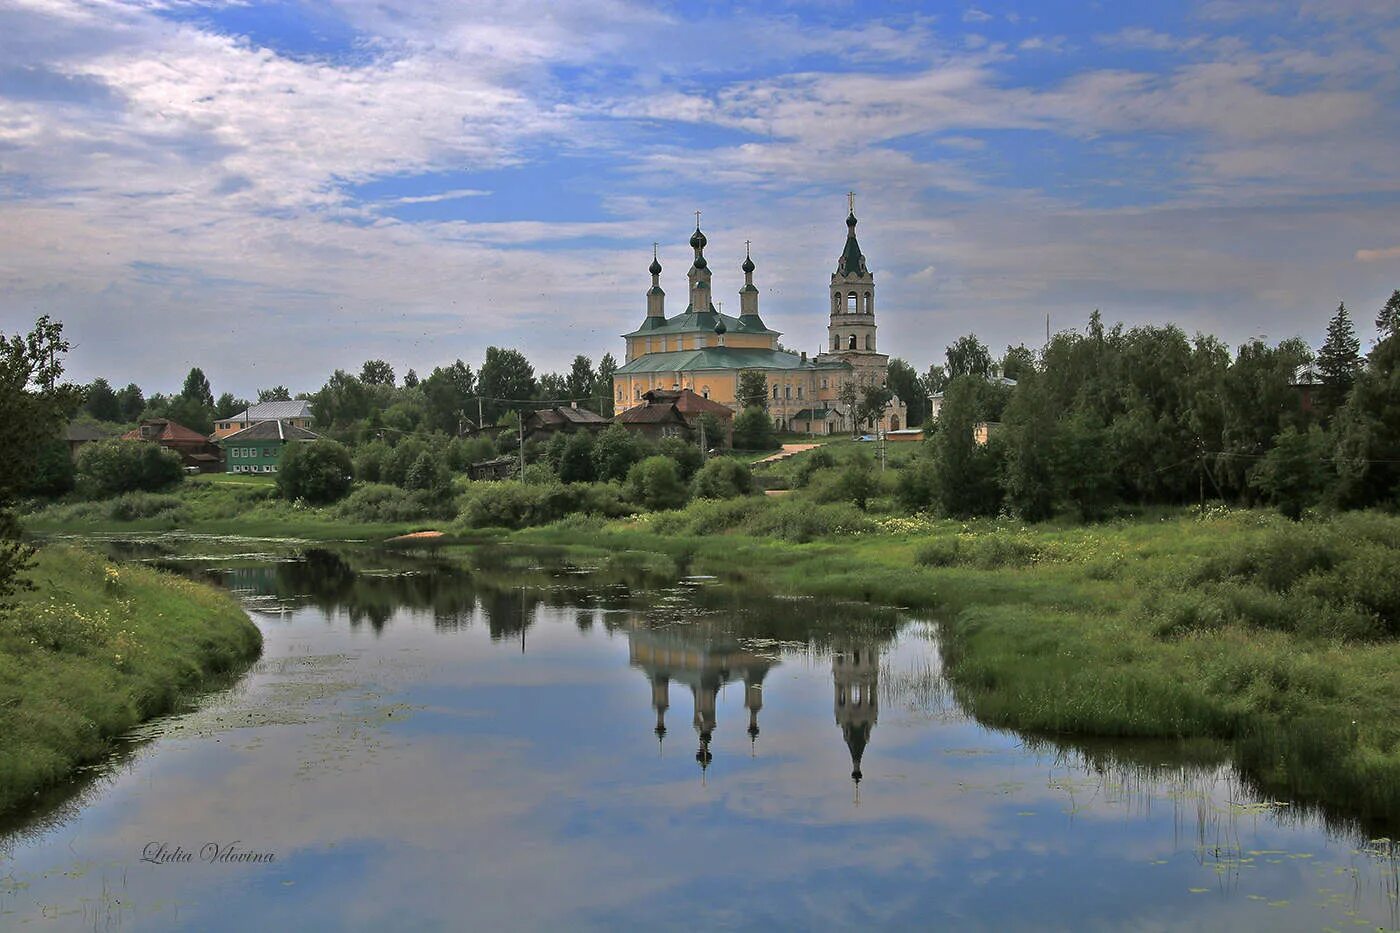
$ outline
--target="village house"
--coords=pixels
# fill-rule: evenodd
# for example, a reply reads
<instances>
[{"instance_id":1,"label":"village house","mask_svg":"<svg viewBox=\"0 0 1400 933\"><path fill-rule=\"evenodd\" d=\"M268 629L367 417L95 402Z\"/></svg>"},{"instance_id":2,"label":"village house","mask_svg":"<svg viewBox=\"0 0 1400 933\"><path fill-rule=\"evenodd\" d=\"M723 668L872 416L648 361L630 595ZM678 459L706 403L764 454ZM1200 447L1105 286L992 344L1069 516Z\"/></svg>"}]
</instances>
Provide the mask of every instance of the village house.
<instances>
[{"instance_id":1,"label":"village house","mask_svg":"<svg viewBox=\"0 0 1400 933\"><path fill-rule=\"evenodd\" d=\"M705 438L706 447L727 447L732 440L733 411L727 406L707 399L687 388L677 390L653 389L643 394L640 404L619 413L613 420L629 430L636 431L654 440L669 437L677 437L687 440L697 440L700 432L700 415L711 415L712 422L720 426L720 436Z\"/></svg>"},{"instance_id":2,"label":"village house","mask_svg":"<svg viewBox=\"0 0 1400 933\"><path fill-rule=\"evenodd\" d=\"M257 423L273 421L281 421L298 428L310 429L313 417L309 401L301 399L286 401L270 401L258 403L239 413L227 418L216 421L214 427L214 440L220 440Z\"/></svg>"},{"instance_id":3,"label":"village house","mask_svg":"<svg viewBox=\"0 0 1400 933\"><path fill-rule=\"evenodd\" d=\"M143 419L137 428L121 436L121 440L136 440L154 442L179 454L186 470L207 473L221 472L223 468L222 451L204 435L167 418Z\"/></svg>"},{"instance_id":4,"label":"village house","mask_svg":"<svg viewBox=\"0 0 1400 933\"><path fill-rule=\"evenodd\" d=\"M305 428L281 420L259 421L240 431L222 438L218 442L226 454L227 472L265 474L278 472L280 461L286 448L289 443L321 439L319 435Z\"/></svg>"},{"instance_id":5,"label":"village house","mask_svg":"<svg viewBox=\"0 0 1400 933\"><path fill-rule=\"evenodd\" d=\"M81 448L87 444L96 441L104 440L112 435L91 424L75 422L68 425L65 430L64 439L68 446L72 458L75 462Z\"/></svg>"},{"instance_id":6,"label":"village house","mask_svg":"<svg viewBox=\"0 0 1400 933\"><path fill-rule=\"evenodd\" d=\"M584 431L595 434L607 427L609 420L596 413L576 405L563 406L531 411L524 418L523 429L524 439L547 439L558 433L570 434Z\"/></svg>"}]
</instances>

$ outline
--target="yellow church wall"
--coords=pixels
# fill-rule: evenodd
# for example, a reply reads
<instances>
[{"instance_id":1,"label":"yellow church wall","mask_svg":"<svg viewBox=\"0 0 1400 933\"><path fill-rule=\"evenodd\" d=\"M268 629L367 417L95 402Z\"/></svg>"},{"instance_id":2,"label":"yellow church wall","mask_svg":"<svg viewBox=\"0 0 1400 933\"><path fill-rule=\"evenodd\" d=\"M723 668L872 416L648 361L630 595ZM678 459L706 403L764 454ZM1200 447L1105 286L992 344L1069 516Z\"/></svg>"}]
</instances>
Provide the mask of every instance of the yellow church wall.
<instances>
[{"instance_id":1,"label":"yellow church wall","mask_svg":"<svg viewBox=\"0 0 1400 933\"><path fill-rule=\"evenodd\" d=\"M711 334L683 334L679 335L645 336L628 338L627 352L629 361L651 353L674 352L720 346L720 336ZM731 334L724 336L724 346L738 348L774 349L776 344L771 336L759 334Z\"/></svg>"}]
</instances>

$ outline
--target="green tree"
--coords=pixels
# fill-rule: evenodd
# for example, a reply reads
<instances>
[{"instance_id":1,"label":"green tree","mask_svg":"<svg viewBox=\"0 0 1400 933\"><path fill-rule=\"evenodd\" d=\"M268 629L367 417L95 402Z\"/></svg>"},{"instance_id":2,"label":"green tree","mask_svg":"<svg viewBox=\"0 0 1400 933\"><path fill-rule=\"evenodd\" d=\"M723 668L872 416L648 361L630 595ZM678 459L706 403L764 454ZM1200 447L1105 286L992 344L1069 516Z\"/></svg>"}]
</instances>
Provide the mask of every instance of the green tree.
<instances>
[{"instance_id":1,"label":"green tree","mask_svg":"<svg viewBox=\"0 0 1400 933\"><path fill-rule=\"evenodd\" d=\"M661 439L657 446L658 453L672 458L677 464L683 482L689 482L703 462L703 456L697 444L675 437Z\"/></svg>"},{"instance_id":2,"label":"green tree","mask_svg":"<svg viewBox=\"0 0 1400 933\"><path fill-rule=\"evenodd\" d=\"M885 409L892 397L891 391L884 386L874 384L863 386L856 409L856 417L859 424L877 427L880 423Z\"/></svg>"},{"instance_id":3,"label":"green tree","mask_svg":"<svg viewBox=\"0 0 1400 933\"><path fill-rule=\"evenodd\" d=\"M751 494L753 490L753 480L751 470L747 464L732 457L717 457L708 461L696 472L692 481L692 494L695 498L710 499L728 499Z\"/></svg>"},{"instance_id":4,"label":"green tree","mask_svg":"<svg viewBox=\"0 0 1400 933\"><path fill-rule=\"evenodd\" d=\"M581 431L569 436L562 450L556 470L561 481L566 483L591 482L595 479L595 469L593 457L594 447L593 435L586 431Z\"/></svg>"},{"instance_id":5,"label":"green tree","mask_svg":"<svg viewBox=\"0 0 1400 933\"><path fill-rule=\"evenodd\" d=\"M430 429L458 436L468 419L474 422L479 416L478 405L474 398L476 391L476 379L470 367L459 359L447 367L436 367L421 384L427 412L427 424Z\"/></svg>"},{"instance_id":6,"label":"green tree","mask_svg":"<svg viewBox=\"0 0 1400 933\"><path fill-rule=\"evenodd\" d=\"M651 510L673 509L684 505L687 498L687 489L680 477L680 473L675 461L666 456L656 455L647 458L633 465L628 472L627 480L628 494L636 502Z\"/></svg>"},{"instance_id":7,"label":"green tree","mask_svg":"<svg viewBox=\"0 0 1400 933\"><path fill-rule=\"evenodd\" d=\"M1317 394L1319 406L1325 419L1329 419L1344 403L1361 368L1360 343L1344 303L1340 303L1328 326L1326 339L1316 358L1321 385Z\"/></svg>"},{"instance_id":8,"label":"green tree","mask_svg":"<svg viewBox=\"0 0 1400 933\"><path fill-rule=\"evenodd\" d=\"M1306 508L1318 502L1330 472L1323 460L1327 455L1325 438L1320 428L1314 425L1308 432L1300 432L1291 425L1278 435L1270 451L1249 470L1248 482L1290 519L1298 522Z\"/></svg>"},{"instance_id":9,"label":"green tree","mask_svg":"<svg viewBox=\"0 0 1400 933\"><path fill-rule=\"evenodd\" d=\"M944 367L937 365L931 365L924 375L920 377L920 386L926 399L943 393L948 383L948 378Z\"/></svg>"},{"instance_id":10,"label":"green tree","mask_svg":"<svg viewBox=\"0 0 1400 933\"><path fill-rule=\"evenodd\" d=\"M612 417L615 413L614 402L615 398L614 385L614 376L618 367L616 359L609 353L605 353L599 362L593 394L601 403L596 409L599 414L605 417Z\"/></svg>"},{"instance_id":11,"label":"green tree","mask_svg":"<svg viewBox=\"0 0 1400 933\"><path fill-rule=\"evenodd\" d=\"M571 399L595 408L595 389L598 380L590 359L581 354L575 356L565 380L565 395ZM610 396L610 390L603 395Z\"/></svg>"},{"instance_id":12,"label":"green tree","mask_svg":"<svg viewBox=\"0 0 1400 933\"><path fill-rule=\"evenodd\" d=\"M105 379L99 377L87 386L83 409L94 419L105 422L122 422L121 408L117 395Z\"/></svg>"},{"instance_id":13,"label":"green tree","mask_svg":"<svg viewBox=\"0 0 1400 933\"><path fill-rule=\"evenodd\" d=\"M257 396L257 402L278 401L290 401L292 398L288 389L282 385L278 385L273 387L259 390Z\"/></svg>"},{"instance_id":14,"label":"green tree","mask_svg":"<svg viewBox=\"0 0 1400 933\"><path fill-rule=\"evenodd\" d=\"M854 377L841 380L837 393L837 399L843 411L850 417L852 436L855 437L859 432L859 424L858 409L860 398L860 389ZM740 446L737 440L738 422L736 418L736 436L735 447Z\"/></svg>"},{"instance_id":15,"label":"green tree","mask_svg":"<svg viewBox=\"0 0 1400 933\"><path fill-rule=\"evenodd\" d=\"M974 434L978 418L978 398L985 379L978 375L959 375L949 383L935 433L929 440L935 458L937 474L938 502L944 514L955 517L996 514L1000 507L1001 491L997 482L998 462L992 451L977 443Z\"/></svg>"},{"instance_id":16,"label":"green tree","mask_svg":"<svg viewBox=\"0 0 1400 933\"><path fill-rule=\"evenodd\" d=\"M735 417L733 433L733 444L736 449L761 451L775 449L778 445L774 435L774 429L767 413L763 408L752 406L744 409Z\"/></svg>"},{"instance_id":17,"label":"green tree","mask_svg":"<svg viewBox=\"0 0 1400 933\"><path fill-rule=\"evenodd\" d=\"M869 458L863 455L858 455L850 458L842 470L835 487L838 495L843 499L851 502L862 511L867 510L870 498L876 491L878 487Z\"/></svg>"},{"instance_id":18,"label":"green tree","mask_svg":"<svg viewBox=\"0 0 1400 933\"><path fill-rule=\"evenodd\" d=\"M736 401L744 408L758 408L766 411L768 406L768 381L766 373L761 370L744 370L739 374L736 391Z\"/></svg>"},{"instance_id":19,"label":"green tree","mask_svg":"<svg viewBox=\"0 0 1400 933\"><path fill-rule=\"evenodd\" d=\"M444 495L449 489L451 477L442 459L432 451L424 449L417 457L406 472L404 486L407 490L424 492L435 498Z\"/></svg>"},{"instance_id":20,"label":"green tree","mask_svg":"<svg viewBox=\"0 0 1400 933\"><path fill-rule=\"evenodd\" d=\"M1022 344L1008 347L1000 363L1001 374L1007 378L1019 381L1025 375L1032 372L1036 369L1036 358L1034 352Z\"/></svg>"},{"instance_id":21,"label":"green tree","mask_svg":"<svg viewBox=\"0 0 1400 933\"><path fill-rule=\"evenodd\" d=\"M134 491L157 491L180 483L183 478L183 462L179 454L148 441L110 440L86 444L80 449L76 467L78 490L88 498L104 498Z\"/></svg>"},{"instance_id":22,"label":"green tree","mask_svg":"<svg viewBox=\"0 0 1400 933\"><path fill-rule=\"evenodd\" d=\"M478 388L481 395L486 397L485 410L487 421L493 421L513 406L518 407L520 400L536 399L538 387L533 368L523 354L513 349L505 349L492 346L487 349L485 359L478 374Z\"/></svg>"},{"instance_id":23,"label":"green tree","mask_svg":"<svg viewBox=\"0 0 1400 933\"><path fill-rule=\"evenodd\" d=\"M1400 289L1396 289L1378 314L1375 322L1380 340L1400 334Z\"/></svg>"},{"instance_id":24,"label":"green tree","mask_svg":"<svg viewBox=\"0 0 1400 933\"><path fill-rule=\"evenodd\" d=\"M366 360L362 366L360 381L369 386L382 386L393 387L396 383L394 370L389 363L381 359Z\"/></svg>"},{"instance_id":25,"label":"green tree","mask_svg":"<svg viewBox=\"0 0 1400 933\"><path fill-rule=\"evenodd\" d=\"M404 388L415 388L420 384L420 380L415 370L411 368L406 371L403 381Z\"/></svg>"},{"instance_id":26,"label":"green tree","mask_svg":"<svg viewBox=\"0 0 1400 933\"><path fill-rule=\"evenodd\" d=\"M200 434L208 435L212 433L214 410L196 398L180 395L171 400L165 409L164 416Z\"/></svg>"},{"instance_id":27,"label":"green tree","mask_svg":"<svg viewBox=\"0 0 1400 933\"><path fill-rule=\"evenodd\" d=\"M34 464L34 470L24 491L25 495L51 498L59 496L74 490L76 481L76 467L67 441L55 437L39 449Z\"/></svg>"},{"instance_id":28,"label":"green tree","mask_svg":"<svg viewBox=\"0 0 1400 933\"><path fill-rule=\"evenodd\" d=\"M145 408L146 402L142 390L135 383L131 383L117 393L120 415L117 421L128 423L137 421Z\"/></svg>"},{"instance_id":29,"label":"green tree","mask_svg":"<svg viewBox=\"0 0 1400 933\"><path fill-rule=\"evenodd\" d=\"M1335 453L1340 482L1335 494L1340 504L1354 508L1382 504L1393 507L1400 504L1400 333L1384 338L1373 348L1345 406L1338 414L1334 427L1336 438Z\"/></svg>"},{"instance_id":30,"label":"green tree","mask_svg":"<svg viewBox=\"0 0 1400 933\"><path fill-rule=\"evenodd\" d=\"M1054 447L1056 486L1060 496L1076 508L1080 520L1086 522L1101 518L1115 497L1115 486L1108 446L1108 432L1091 411L1077 411L1060 423Z\"/></svg>"},{"instance_id":31,"label":"green tree","mask_svg":"<svg viewBox=\"0 0 1400 933\"><path fill-rule=\"evenodd\" d=\"M251 406L247 400L237 398L228 392L224 392L217 400L214 407L213 416L214 420L229 418L244 411Z\"/></svg>"},{"instance_id":32,"label":"green tree","mask_svg":"<svg viewBox=\"0 0 1400 933\"><path fill-rule=\"evenodd\" d=\"M200 367L193 367L186 376L180 396L195 401L207 409L212 411L214 404L214 398L209 381Z\"/></svg>"},{"instance_id":33,"label":"green tree","mask_svg":"<svg viewBox=\"0 0 1400 933\"><path fill-rule=\"evenodd\" d=\"M989 374L992 362L988 348L974 335L965 335L946 348L946 371L950 381L964 375L972 375L986 378Z\"/></svg>"},{"instance_id":34,"label":"green tree","mask_svg":"<svg viewBox=\"0 0 1400 933\"><path fill-rule=\"evenodd\" d=\"M916 371L903 359L893 358L888 363L887 385L892 393L906 404L908 415L908 426L913 427L923 423L927 412L927 400Z\"/></svg>"},{"instance_id":35,"label":"green tree","mask_svg":"<svg viewBox=\"0 0 1400 933\"><path fill-rule=\"evenodd\" d=\"M1058 420L1055 405L1035 370L1023 370L1005 411L1003 421L1003 440L1005 452L1002 481L1009 506L1026 521L1042 521L1055 513L1056 493L1053 451Z\"/></svg>"},{"instance_id":36,"label":"green tree","mask_svg":"<svg viewBox=\"0 0 1400 933\"><path fill-rule=\"evenodd\" d=\"M616 481L624 479L633 465L643 458L643 446L633 433L618 423L614 423L599 434L594 443L592 455L595 477L601 481Z\"/></svg>"},{"instance_id":37,"label":"green tree","mask_svg":"<svg viewBox=\"0 0 1400 933\"><path fill-rule=\"evenodd\" d=\"M366 386L356 376L337 369L323 387L311 397L311 406L317 424L324 428L342 427L367 417L371 409L372 397Z\"/></svg>"},{"instance_id":38,"label":"green tree","mask_svg":"<svg viewBox=\"0 0 1400 933\"><path fill-rule=\"evenodd\" d=\"M289 444L281 456L276 482L279 497L292 500L302 500L314 504L324 504L337 501L348 493L352 484L353 464L348 450L338 442L323 439L312 441L302 441Z\"/></svg>"}]
</instances>

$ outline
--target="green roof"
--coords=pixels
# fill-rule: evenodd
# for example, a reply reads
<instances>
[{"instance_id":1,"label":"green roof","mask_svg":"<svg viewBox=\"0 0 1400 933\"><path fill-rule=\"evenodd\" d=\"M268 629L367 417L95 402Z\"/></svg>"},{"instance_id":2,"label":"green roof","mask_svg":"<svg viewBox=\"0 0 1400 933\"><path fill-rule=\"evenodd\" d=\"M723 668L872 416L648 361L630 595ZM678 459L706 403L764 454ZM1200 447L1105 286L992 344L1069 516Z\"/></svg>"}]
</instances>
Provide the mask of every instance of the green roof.
<instances>
[{"instance_id":1,"label":"green roof","mask_svg":"<svg viewBox=\"0 0 1400 933\"><path fill-rule=\"evenodd\" d=\"M701 349L646 354L627 363L616 370L619 375L645 373L760 369L773 370L830 370L851 368L844 362L826 362L818 363L795 354L774 350L755 348L713 347Z\"/></svg>"},{"instance_id":2,"label":"green roof","mask_svg":"<svg viewBox=\"0 0 1400 933\"><path fill-rule=\"evenodd\" d=\"M638 329L622 336L626 337L663 334L698 333L713 333L718 322L723 321L728 333L780 335L780 333L766 328L756 316L735 317L718 312L711 306L709 311L697 313L689 306L684 313L662 321L656 318L646 318Z\"/></svg>"},{"instance_id":3,"label":"green roof","mask_svg":"<svg viewBox=\"0 0 1400 933\"><path fill-rule=\"evenodd\" d=\"M841 414L834 409L827 407L819 408L806 408L799 411L789 420L825 420L832 414Z\"/></svg>"}]
</instances>

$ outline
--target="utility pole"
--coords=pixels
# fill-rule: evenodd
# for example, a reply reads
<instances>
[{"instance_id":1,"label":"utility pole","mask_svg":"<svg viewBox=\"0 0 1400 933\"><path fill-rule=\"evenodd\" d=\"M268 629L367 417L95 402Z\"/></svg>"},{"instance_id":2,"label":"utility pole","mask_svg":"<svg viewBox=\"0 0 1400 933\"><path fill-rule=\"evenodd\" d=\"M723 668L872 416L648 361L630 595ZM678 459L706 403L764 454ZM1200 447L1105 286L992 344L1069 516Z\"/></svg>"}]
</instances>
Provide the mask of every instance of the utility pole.
<instances>
[{"instance_id":1,"label":"utility pole","mask_svg":"<svg viewBox=\"0 0 1400 933\"><path fill-rule=\"evenodd\" d=\"M484 428L483 401L479 395L477 398L478 404L478 424L477 422L478 429Z\"/></svg>"},{"instance_id":2,"label":"utility pole","mask_svg":"<svg viewBox=\"0 0 1400 933\"><path fill-rule=\"evenodd\" d=\"M523 414L517 411L519 451L520 475L520 479L522 483L525 481L525 455L523 437Z\"/></svg>"}]
</instances>

